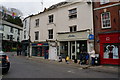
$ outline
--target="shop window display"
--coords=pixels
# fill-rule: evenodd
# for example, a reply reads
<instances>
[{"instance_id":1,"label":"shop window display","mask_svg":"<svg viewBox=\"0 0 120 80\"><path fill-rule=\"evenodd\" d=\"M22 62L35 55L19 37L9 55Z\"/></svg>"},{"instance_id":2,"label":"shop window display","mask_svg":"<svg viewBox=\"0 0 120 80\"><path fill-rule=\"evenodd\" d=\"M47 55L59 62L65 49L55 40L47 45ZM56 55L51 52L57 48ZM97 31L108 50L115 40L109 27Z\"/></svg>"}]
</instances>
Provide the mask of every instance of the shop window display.
<instances>
[{"instance_id":1,"label":"shop window display","mask_svg":"<svg viewBox=\"0 0 120 80\"><path fill-rule=\"evenodd\" d=\"M119 48L120 48L119 44L104 44L104 58L109 59L110 58L115 59L119 59L120 58L119 54L120 56L119 52L120 54Z\"/></svg>"}]
</instances>

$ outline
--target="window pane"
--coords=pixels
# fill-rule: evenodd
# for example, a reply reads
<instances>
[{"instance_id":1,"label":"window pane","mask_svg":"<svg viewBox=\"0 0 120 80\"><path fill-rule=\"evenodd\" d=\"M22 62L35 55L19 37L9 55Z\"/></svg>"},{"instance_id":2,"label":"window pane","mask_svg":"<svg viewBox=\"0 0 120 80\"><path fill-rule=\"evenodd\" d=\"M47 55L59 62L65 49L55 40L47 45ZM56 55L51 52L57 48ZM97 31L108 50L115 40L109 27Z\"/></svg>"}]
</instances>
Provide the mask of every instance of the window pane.
<instances>
[{"instance_id":1,"label":"window pane","mask_svg":"<svg viewBox=\"0 0 120 80\"><path fill-rule=\"evenodd\" d=\"M49 34L48 33L49 39L53 39L53 29L49 30L48 31L48 32Z\"/></svg>"},{"instance_id":2,"label":"window pane","mask_svg":"<svg viewBox=\"0 0 120 80\"><path fill-rule=\"evenodd\" d=\"M108 12L104 12L106 13L102 13L102 27L110 27L110 13Z\"/></svg>"},{"instance_id":3,"label":"window pane","mask_svg":"<svg viewBox=\"0 0 120 80\"><path fill-rule=\"evenodd\" d=\"M118 53L120 53L119 49L120 51L119 46L119 44L115 43L117 44L113 43L115 44L108 43L106 44L104 44L104 58L109 59L110 58L115 59L119 59L120 58L120 54Z\"/></svg>"}]
</instances>

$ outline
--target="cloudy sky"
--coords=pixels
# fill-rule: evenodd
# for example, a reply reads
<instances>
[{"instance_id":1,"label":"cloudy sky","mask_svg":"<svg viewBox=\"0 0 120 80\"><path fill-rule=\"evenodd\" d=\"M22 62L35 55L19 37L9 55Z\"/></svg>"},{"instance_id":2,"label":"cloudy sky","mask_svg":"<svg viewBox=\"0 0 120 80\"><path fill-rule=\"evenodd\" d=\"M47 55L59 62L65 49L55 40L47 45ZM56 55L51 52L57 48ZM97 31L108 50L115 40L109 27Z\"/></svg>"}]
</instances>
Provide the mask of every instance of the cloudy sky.
<instances>
[{"instance_id":1,"label":"cloudy sky","mask_svg":"<svg viewBox=\"0 0 120 80\"><path fill-rule=\"evenodd\" d=\"M47 8L53 4L55 4L62 1L66 1L64 0L0 0L0 5L5 6L7 8L14 8L18 9L22 12L24 16L28 16L29 15L38 13L42 11L44 7L45 8L46 7ZM43 1L43 6L42 4Z\"/></svg>"}]
</instances>

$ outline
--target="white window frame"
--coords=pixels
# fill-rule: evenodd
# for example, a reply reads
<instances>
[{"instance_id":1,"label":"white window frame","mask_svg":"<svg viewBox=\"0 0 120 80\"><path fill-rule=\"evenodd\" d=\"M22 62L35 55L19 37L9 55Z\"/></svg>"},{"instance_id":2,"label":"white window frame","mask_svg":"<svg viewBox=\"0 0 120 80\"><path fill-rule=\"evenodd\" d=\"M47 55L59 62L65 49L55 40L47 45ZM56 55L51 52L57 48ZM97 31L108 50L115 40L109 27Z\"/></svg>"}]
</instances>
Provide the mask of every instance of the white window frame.
<instances>
[{"instance_id":1,"label":"white window frame","mask_svg":"<svg viewBox=\"0 0 120 80\"><path fill-rule=\"evenodd\" d=\"M39 19L35 19L35 27L39 27Z\"/></svg>"},{"instance_id":2,"label":"white window frame","mask_svg":"<svg viewBox=\"0 0 120 80\"><path fill-rule=\"evenodd\" d=\"M38 41L39 40L39 31L36 31L35 34L35 41ZM37 38L38 36L38 39L36 39L36 33L38 33Z\"/></svg>"},{"instance_id":3,"label":"white window frame","mask_svg":"<svg viewBox=\"0 0 120 80\"><path fill-rule=\"evenodd\" d=\"M73 25L75 26L69 26L69 28L72 28L72 31L70 29L70 32L75 32L77 31L77 25ZM76 31L75 29L76 27Z\"/></svg>"},{"instance_id":4,"label":"white window frame","mask_svg":"<svg viewBox=\"0 0 120 80\"><path fill-rule=\"evenodd\" d=\"M48 39L53 39L54 38L54 34L53 36L54 32L53 29L50 29L48 31ZM49 31L52 30L53 31L52 34L49 34ZM52 36L52 38L49 37Z\"/></svg>"},{"instance_id":5,"label":"white window frame","mask_svg":"<svg viewBox=\"0 0 120 80\"><path fill-rule=\"evenodd\" d=\"M25 20L24 25L25 23L24 28L25 30L27 25L27 20Z\"/></svg>"},{"instance_id":6,"label":"white window frame","mask_svg":"<svg viewBox=\"0 0 120 80\"><path fill-rule=\"evenodd\" d=\"M68 10L69 12L69 19L72 19L77 18L77 8L75 8ZM70 16L75 16L76 14L76 17L72 17Z\"/></svg>"},{"instance_id":7,"label":"white window frame","mask_svg":"<svg viewBox=\"0 0 120 80\"><path fill-rule=\"evenodd\" d=\"M54 21L54 15L52 14L48 16L48 23L53 23ZM51 17L51 18L50 19L50 17Z\"/></svg>"},{"instance_id":8,"label":"white window frame","mask_svg":"<svg viewBox=\"0 0 120 80\"><path fill-rule=\"evenodd\" d=\"M109 0L100 0L100 4L103 5L101 4L106 4L110 2Z\"/></svg>"},{"instance_id":9,"label":"white window frame","mask_svg":"<svg viewBox=\"0 0 120 80\"><path fill-rule=\"evenodd\" d=\"M105 12L101 14L101 21L101 25L103 29L107 28L111 28L111 17L110 12ZM109 13L109 19L105 19L104 21L109 20L110 20L110 26L108 26L104 27L103 24L103 19L102 15L105 13Z\"/></svg>"},{"instance_id":10,"label":"white window frame","mask_svg":"<svg viewBox=\"0 0 120 80\"><path fill-rule=\"evenodd\" d=\"M24 32L24 39L26 39L26 29Z\"/></svg>"}]
</instances>

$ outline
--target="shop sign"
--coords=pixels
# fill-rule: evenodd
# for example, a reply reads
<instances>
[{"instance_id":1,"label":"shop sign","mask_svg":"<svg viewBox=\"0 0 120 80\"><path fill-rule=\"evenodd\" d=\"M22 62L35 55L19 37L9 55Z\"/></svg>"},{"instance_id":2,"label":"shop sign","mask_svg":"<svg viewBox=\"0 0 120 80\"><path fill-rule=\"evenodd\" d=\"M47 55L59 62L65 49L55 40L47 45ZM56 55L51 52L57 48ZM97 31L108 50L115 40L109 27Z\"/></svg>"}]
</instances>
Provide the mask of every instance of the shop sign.
<instances>
[{"instance_id":1,"label":"shop sign","mask_svg":"<svg viewBox=\"0 0 120 80\"><path fill-rule=\"evenodd\" d=\"M110 37L106 37L106 41L110 41Z\"/></svg>"},{"instance_id":2,"label":"shop sign","mask_svg":"<svg viewBox=\"0 0 120 80\"><path fill-rule=\"evenodd\" d=\"M75 35L68 35L68 37L75 37Z\"/></svg>"}]
</instances>

